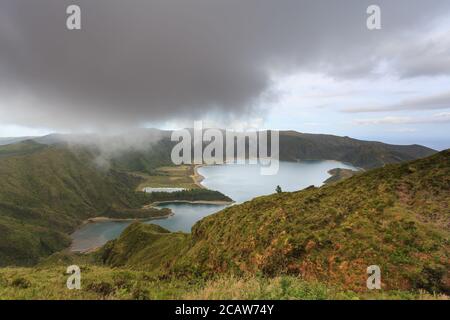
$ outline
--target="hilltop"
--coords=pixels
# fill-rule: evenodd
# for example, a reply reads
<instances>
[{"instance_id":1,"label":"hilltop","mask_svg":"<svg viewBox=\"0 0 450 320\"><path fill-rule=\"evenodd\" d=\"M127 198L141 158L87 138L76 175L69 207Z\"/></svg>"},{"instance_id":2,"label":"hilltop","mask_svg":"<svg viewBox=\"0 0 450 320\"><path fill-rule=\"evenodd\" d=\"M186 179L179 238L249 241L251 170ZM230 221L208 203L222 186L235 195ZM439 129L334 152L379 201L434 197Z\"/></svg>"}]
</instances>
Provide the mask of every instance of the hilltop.
<instances>
[{"instance_id":1,"label":"hilltop","mask_svg":"<svg viewBox=\"0 0 450 320\"><path fill-rule=\"evenodd\" d=\"M308 188L303 191L260 197L240 205L233 206L198 222L190 235L168 233L167 237L155 236L153 229L146 245L138 250L126 244L141 227L124 233L125 237L107 245L103 261L108 265L139 269L139 263L147 261L154 269L160 262L171 275L213 274L252 275L261 273L270 277L284 274L304 277L309 280L326 281L356 290L362 287L366 278L365 267L371 264L380 264L383 270L385 288L422 288L444 292L448 291L448 266L444 259L448 258L449 150L430 157L403 164L387 165L320 188ZM64 143L44 144L29 140L0 147L0 265L32 265L37 263L41 258L68 247L70 243L69 234L86 219L110 214L115 218L127 215L143 218L162 214L150 208L145 212L141 209L144 204L180 197L189 200L204 198L231 200L222 194L207 190L196 190L169 195L161 194L146 195L135 191L144 179L133 173L142 171L158 174L157 165L166 163L165 156L169 146L165 137L147 151L151 158L138 151L112 159L110 168L99 166L95 160L100 152L91 146L68 146ZM434 152L419 147L404 147L402 157L407 158ZM304 139L303 135L288 133L289 139ZM400 161L401 157L385 157L383 161ZM290 148L289 154L302 149ZM302 157L317 157L311 153ZM321 142L335 139L327 137Z\"/></svg>"},{"instance_id":2,"label":"hilltop","mask_svg":"<svg viewBox=\"0 0 450 320\"><path fill-rule=\"evenodd\" d=\"M409 161L429 156L437 152L432 149L418 145L395 145L372 141L367 141L333 135L301 133L294 131L280 131L280 160L288 161L311 160L334 160L349 163L356 167L367 169L377 168L388 164ZM113 153L108 155L110 161L114 168L126 171L135 171L153 173L156 168L172 164L170 158L171 151L176 142L171 141L171 131L167 131L155 129L142 129L136 132L118 136L101 137L97 135L68 135L52 134L47 136L32 138L38 143L51 145L60 144L82 144L90 146L93 152L99 153L98 146L105 146L109 149L113 149L119 146L125 146L121 153ZM126 149L127 144L135 145ZM19 141L20 137L14 140ZM138 145L135 140L139 141Z\"/></svg>"},{"instance_id":3,"label":"hilltop","mask_svg":"<svg viewBox=\"0 0 450 320\"><path fill-rule=\"evenodd\" d=\"M407 163L390 165L353 176L343 181L317 188L311 187L301 191L260 197L239 205L229 207L198 222L190 234L169 231L156 225L137 223L131 224L118 239L109 242L97 252L85 255L63 252L55 254L34 268L12 268L0 269L0 294L6 298L17 298L154 299L209 299L213 298L264 299L448 299L446 295L430 295L418 290L426 290L432 293L449 294L450 154L448 150L427 158ZM65 290L64 268L71 263L82 266L84 289L79 291ZM367 265L378 264L382 272L382 290L368 292L365 285Z\"/></svg>"},{"instance_id":4,"label":"hilltop","mask_svg":"<svg viewBox=\"0 0 450 320\"><path fill-rule=\"evenodd\" d=\"M179 254L161 262L171 274L181 277L188 277L198 273L207 277L218 274L244 276L261 274L268 277L284 275L296 276L308 281L317 281L357 291L365 290L366 268L370 265L379 265L382 271L384 289L395 290L425 289L431 292L449 293L450 248L449 244L450 218L450 151L448 150L430 157L403 164L390 165L351 177L343 181L318 188L312 187L297 192L276 194L260 197L239 205L232 206L205 218L194 225L190 240L184 239L177 249ZM134 251L127 241L146 233L143 229L148 227L135 225L116 241L110 243L102 250L103 261L114 266L120 265L139 269L141 264L161 256L158 250L149 250L139 247ZM125 257L120 248L127 248ZM176 234L164 234L166 238ZM154 230L147 230L154 235Z\"/></svg>"},{"instance_id":5,"label":"hilltop","mask_svg":"<svg viewBox=\"0 0 450 320\"><path fill-rule=\"evenodd\" d=\"M359 290L365 287L366 267L375 264L381 267L383 275L383 288L388 289L401 289L422 288L432 291L449 293L450 248L449 244L450 226L450 151L446 150L428 158L402 164L390 165L351 177L341 182L319 188L312 187L298 192L276 194L257 198L242 204L229 207L218 213L207 217L195 224L192 231L192 245L176 266L179 271L188 266L200 272L213 273L255 274L260 273L270 276L282 274L298 275L305 279L341 284L348 288Z\"/></svg>"},{"instance_id":6,"label":"hilltop","mask_svg":"<svg viewBox=\"0 0 450 320\"><path fill-rule=\"evenodd\" d=\"M435 153L435 150L419 145L395 145L372 141L367 141L333 135L301 133L294 131L282 131L280 134L280 158L287 161L310 160L335 160L350 163L354 166L366 169L370 169L380 167L388 164L409 161L429 156Z\"/></svg>"}]
</instances>

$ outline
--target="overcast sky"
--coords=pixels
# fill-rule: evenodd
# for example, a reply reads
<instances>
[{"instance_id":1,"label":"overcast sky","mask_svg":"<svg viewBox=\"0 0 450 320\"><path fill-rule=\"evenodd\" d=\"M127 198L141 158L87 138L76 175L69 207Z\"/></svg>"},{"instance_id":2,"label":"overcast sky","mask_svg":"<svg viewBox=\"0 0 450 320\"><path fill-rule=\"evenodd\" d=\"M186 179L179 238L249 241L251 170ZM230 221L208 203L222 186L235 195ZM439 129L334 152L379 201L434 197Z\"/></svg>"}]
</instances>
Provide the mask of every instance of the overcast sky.
<instances>
[{"instance_id":1,"label":"overcast sky","mask_svg":"<svg viewBox=\"0 0 450 320\"><path fill-rule=\"evenodd\" d=\"M441 149L450 148L450 1L446 0L344 0L87 0L1 0L0 5L0 136L40 135L50 132L71 132L124 129L147 126L170 128L193 125L191 121L203 119L218 126L255 126L276 129L291 129L304 132L327 133L398 143L418 143ZM81 7L82 30L70 31L66 28L66 6L76 3ZM371 3L381 6L382 30L369 31L366 26L367 8Z\"/></svg>"}]
</instances>

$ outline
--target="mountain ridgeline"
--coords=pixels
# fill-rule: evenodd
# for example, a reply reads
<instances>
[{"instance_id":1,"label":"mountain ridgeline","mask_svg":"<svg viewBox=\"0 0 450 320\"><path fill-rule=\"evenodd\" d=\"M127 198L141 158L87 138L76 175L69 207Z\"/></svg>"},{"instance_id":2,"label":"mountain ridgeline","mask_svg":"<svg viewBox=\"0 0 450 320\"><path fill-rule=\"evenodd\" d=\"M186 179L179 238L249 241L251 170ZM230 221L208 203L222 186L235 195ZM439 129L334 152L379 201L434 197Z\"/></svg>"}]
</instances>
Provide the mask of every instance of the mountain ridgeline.
<instances>
[{"instance_id":1,"label":"mountain ridgeline","mask_svg":"<svg viewBox=\"0 0 450 320\"><path fill-rule=\"evenodd\" d=\"M407 163L390 165L351 177L343 181L318 188L312 187L296 192L275 194L257 198L239 205L232 206L205 218L195 224L189 239L177 233L168 233L149 225L134 224L118 239L107 244L100 253L103 262L110 265L132 268L163 268L165 272L182 278L194 275L211 276L222 274L242 276L261 274L270 277L283 275L298 276L307 281L318 281L350 290L366 291L367 266L377 265L381 268L383 289L401 290L422 289L432 292L450 293L450 150L426 158ZM163 243L160 250L153 245ZM140 245L132 245L139 239ZM176 247L177 255L171 250ZM169 255L168 244L172 246Z\"/></svg>"},{"instance_id":2,"label":"mountain ridgeline","mask_svg":"<svg viewBox=\"0 0 450 320\"><path fill-rule=\"evenodd\" d=\"M332 135L299 133L295 131L279 131L280 160L287 161L314 160L334 160L349 163L356 167L370 169L382 166L386 164L409 161L429 156L437 152L432 149L418 145L394 145L371 141L366 141ZM152 173L155 168L166 165L171 165L171 152L173 147L177 142L171 141L171 131L167 131L152 129L146 129L133 134L138 135L151 142L142 144L137 148L124 148L125 152L116 153L108 159L117 169L128 171L139 171ZM44 144L60 144L69 141L90 141L86 145L92 144L94 152L98 151L96 146L104 144L105 140L100 139L96 136L92 136L83 138L60 135L51 135L34 139L38 142ZM106 141L112 145L126 145L129 140L121 136L112 136Z\"/></svg>"},{"instance_id":3,"label":"mountain ridgeline","mask_svg":"<svg viewBox=\"0 0 450 320\"><path fill-rule=\"evenodd\" d=\"M429 156L435 153L433 149L418 145L392 145L379 142L359 140L347 137L319 134L309 134L292 131L282 131L280 134L280 159L287 161L310 160L335 160L350 163L354 166L366 169L370 169L380 167L387 164L409 161Z\"/></svg>"},{"instance_id":4,"label":"mountain ridgeline","mask_svg":"<svg viewBox=\"0 0 450 320\"><path fill-rule=\"evenodd\" d=\"M20 137L9 141L15 142L0 146L0 266L9 265L28 265L36 263L39 259L69 246L70 242L69 234L86 219L110 213L117 217L122 210L140 217L145 213L135 211L153 200L143 193L134 191L141 180L138 176L129 173L141 172L151 174L159 167L172 165L170 155L172 148L176 143L170 140L171 131L143 130L138 135L142 138L138 148L126 145L129 141L134 139L120 136L99 140L98 136L74 136L52 135L20 141ZM413 159L433 154L433 150L419 146L396 146L326 135L312 135L293 132L280 132L280 160L296 161L306 159L321 159L345 161L364 168L370 168ZM119 151L112 152L113 148L104 149L104 145L116 147L120 146ZM189 193L189 199L197 199L199 195ZM209 193L208 197L218 198L217 194ZM225 196L219 194L220 200Z\"/></svg>"}]
</instances>

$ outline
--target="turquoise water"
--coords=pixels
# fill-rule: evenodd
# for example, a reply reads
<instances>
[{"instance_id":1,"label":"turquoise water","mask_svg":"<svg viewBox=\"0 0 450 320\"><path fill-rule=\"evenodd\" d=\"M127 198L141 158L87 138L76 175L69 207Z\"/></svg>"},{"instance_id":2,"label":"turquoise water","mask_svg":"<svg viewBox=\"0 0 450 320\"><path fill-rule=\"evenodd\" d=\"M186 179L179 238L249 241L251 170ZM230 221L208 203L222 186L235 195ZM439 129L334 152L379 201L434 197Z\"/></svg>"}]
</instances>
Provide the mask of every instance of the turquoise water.
<instances>
[{"instance_id":1,"label":"turquoise water","mask_svg":"<svg viewBox=\"0 0 450 320\"><path fill-rule=\"evenodd\" d=\"M327 171L337 167L342 168L355 169L354 167L335 161L304 161L296 163L280 162L280 168L277 175L269 176L260 176L260 168L256 165L239 165L231 164L216 166L199 167L198 171L204 178L202 184L207 188L220 191L239 203L246 201L258 196L274 193L276 186L280 185L283 191L293 191L300 190L311 185L319 186L330 176ZM152 220L145 222L159 225L171 231L177 231L190 232L193 225L198 221L207 216L224 208L223 205L178 203L160 204L158 207L172 209L174 215L165 219ZM111 221L86 224L72 235L72 251L85 251L103 245L108 241L117 238L131 222L127 221L115 222Z\"/></svg>"}]
</instances>

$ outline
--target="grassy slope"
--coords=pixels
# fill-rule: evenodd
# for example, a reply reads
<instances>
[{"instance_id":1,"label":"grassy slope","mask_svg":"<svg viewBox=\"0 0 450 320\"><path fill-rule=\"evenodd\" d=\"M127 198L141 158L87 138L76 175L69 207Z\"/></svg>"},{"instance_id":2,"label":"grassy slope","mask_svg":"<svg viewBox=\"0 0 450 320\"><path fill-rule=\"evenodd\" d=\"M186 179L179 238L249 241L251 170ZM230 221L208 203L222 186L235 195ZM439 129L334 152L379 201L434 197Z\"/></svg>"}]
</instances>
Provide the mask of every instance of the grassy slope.
<instances>
[{"instance_id":1,"label":"grassy slope","mask_svg":"<svg viewBox=\"0 0 450 320\"><path fill-rule=\"evenodd\" d=\"M93 160L96 155L92 150L68 148L63 145L48 146L31 141L25 141L20 143L0 147L0 266L16 264L21 265L28 265L36 263L40 257L48 255L70 245L69 233L85 219L97 216L116 218L144 218L165 215L169 213L152 208L140 209L142 205L155 201L178 200L231 200L219 192L201 189L185 191L171 194L160 193L148 194L134 191L137 185L143 181L141 177L114 170L106 170L98 168ZM185 171L186 179L192 180Z\"/></svg>"},{"instance_id":2,"label":"grassy slope","mask_svg":"<svg viewBox=\"0 0 450 320\"><path fill-rule=\"evenodd\" d=\"M222 276L209 280L175 279L177 278L161 279L148 272L98 266L90 264L80 264L82 277L81 284L81 290L68 290L66 286L67 277L65 266L34 268L6 268L0 269L0 299L133 299L137 300L148 299L291 299L424 299L446 299L445 296L406 292L402 291L358 293L340 290L334 287L315 282L307 282L293 276L283 276L271 278L257 277L253 276L242 278L230 276Z\"/></svg>"},{"instance_id":3,"label":"grassy slope","mask_svg":"<svg viewBox=\"0 0 450 320\"><path fill-rule=\"evenodd\" d=\"M173 233L157 225L137 223L132 223L121 235L118 239L109 242L102 248L98 254L102 262L113 267L128 267L132 269L151 270L154 272L163 271L169 267L177 256L181 255L183 251L187 248L190 240L189 234L179 232Z\"/></svg>"},{"instance_id":4,"label":"grassy slope","mask_svg":"<svg viewBox=\"0 0 450 320\"><path fill-rule=\"evenodd\" d=\"M88 255L77 254L66 252L57 253L46 259L34 268L0 268L0 299L7 299L309 299L448 299L443 295L431 295L424 292L410 292L397 290L356 292L343 288L338 285L326 284L315 281L306 281L296 276L283 275L272 277L266 277L259 275L247 275L243 277L226 274L217 274L204 277L198 274L182 277L171 275L167 271L179 256L183 255L189 247L190 234L172 233L158 226L139 223L134 223L116 240L109 242L100 252ZM66 283L68 276L65 272L67 267L74 264L81 266L81 290L67 290Z\"/></svg>"},{"instance_id":5,"label":"grassy slope","mask_svg":"<svg viewBox=\"0 0 450 320\"><path fill-rule=\"evenodd\" d=\"M141 172L153 175L158 173L156 169L161 167L173 165L170 155L174 144L170 140L170 138L164 137L153 144L145 151L141 151L131 150L125 153L121 153L111 159L111 164L115 169L131 172Z\"/></svg>"},{"instance_id":6,"label":"grassy slope","mask_svg":"<svg viewBox=\"0 0 450 320\"><path fill-rule=\"evenodd\" d=\"M158 226L139 223L134 223L116 240L110 242L99 252L87 255L64 252L59 252L44 260L38 266L31 268L0 268L0 299L165 299L305 299L309 300L340 299L448 299L446 295L432 294L421 291L417 292L399 291L401 290L355 292L333 285L328 285L315 281L305 281L299 277L282 275L273 277L266 277L259 275L249 275L242 277L225 274L211 275L207 277L197 274L181 277L167 272L178 257L189 248L190 234L172 233ZM81 267L81 290L67 290L66 285L67 278L66 267L74 264Z\"/></svg>"},{"instance_id":7,"label":"grassy slope","mask_svg":"<svg viewBox=\"0 0 450 320\"><path fill-rule=\"evenodd\" d=\"M134 269L157 270L167 276L174 275L181 278L207 279L216 275L254 277L259 274L269 278L287 275L312 283L318 281L332 288L336 286L344 290L366 291L366 267L373 264L381 266L383 288L391 290L425 289L431 292L449 293L448 275L450 251L449 244L449 230L450 150L428 158L400 165L392 165L355 176L342 182L320 188L310 188L298 192L277 194L258 198L240 205L233 206L201 220L194 226L192 235L173 234L155 230L151 226L135 225L117 240L109 243L102 251L103 261L113 266L124 266ZM185 237L171 247L172 238Z\"/></svg>"},{"instance_id":8,"label":"grassy slope","mask_svg":"<svg viewBox=\"0 0 450 320\"><path fill-rule=\"evenodd\" d=\"M353 176L357 174L362 173L361 172L348 169L338 168L334 168L336 169L329 170L328 173L332 175L332 176L323 182L327 184L338 182Z\"/></svg>"},{"instance_id":9,"label":"grassy slope","mask_svg":"<svg viewBox=\"0 0 450 320\"><path fill-rule=\"evenodd\" d=\"M270 276L282 274L299 275L306 279L342 284L346 288L360 290L365 288L367 266L374 264L381 266L384 288L398 289L423 288L434 291L449 292L450 248L449 244L450 200L450 150L437 155L410 163L388 166L355 176L337 184L291 193L284 193L258 198L240 205L233 206L199 221L193 228L193 246L178 262L179 273L193 268L196 272L250 274L261 273Z\"/></svg>"},{"instance_id":10,"label":"grassy slope","mask_svg":"<svg viewBox=\"0 0 450 320\"><path fill-rule=\"evenodd\" d=\"M285 193L259 198L225 210L200 221L195 227L193 236L181 233L170 233L158 226L134 223L118 239L108 243L100 252L86 256L62 253L55 254L35 268L0 268L0 297L7 299L448 299L448 296L427 294L419 291L403 291L397 289L425 288L431 291L447 292L445 284L449 253L448 232L448 203L450 152L446 151L430 158L402 165L394 165L359 175L333 185L291 193ZM379 264L382 269L383 287L389 291L365 291L365 269L368 264ZM66 290L65 267L75 263L82 267L82 290Z\"/></svg>"},{"instance_id":11,"label":"grassy slope","mask_svg":"<svg viewBox=\"0 0 450 320\"><path fill-rule=\"evenodd\" d=\"M150 202L159 202L182 201L217 201L232 202L233 200L227 196L218 191L211 190L207 189L191 189L189 190L184 190L172 192L152 192L146 196Z\"/></svg>"},{"instance_id":12,"label":"grassy slope","mask_svg":"<svg viewBox=\"0 0 450 320\"><path fill-rule=\"evenodd\" d=\"M50 147L30 142L24 142L18 145L0 147L0 154L5 155L0 160L0 265L21 264L31 264L36 262L40 256L45 256L70 244L67 234L84 219L97 215L111 208L131 208L140 206L142 199L132 190L138 182L133 178L115 171L103 172L95 167L90 160L90 155L82 151L78 152L73 152L68 149L54 146Z\"/></svg>"},{"instance_id":13,"label":"grassy slope","mask_svg":"<svg viewBox=\"0 0 450 320\"><path fill-rule=\"evenodd\" d=\"M181 165L179 166L167 166L158 168L154 170L152 175L150 175L140 172L134 174L143 179L137 188L137 190L141 190L146 187L177 187L191 189L200 188L194 183L193 179L194 171L193 166L189 165Z\"/></svg>"},{"instance_id":14,"label":"grassy slope","mask_svg":"<svg viewBox=\"0 0 450 320\"><path fill-rule=\"evenodd\" d=\"M353 177L345 181L318 189L261 197L238 206L234 206L197 223L192 237L181 233L168 233L158 227L134 225L117 240L109 243L102 251L104 262L121 268L113 269L83 261L84 291L70 291L65 288L64 264L81 263L71 255L58 254L49 258L49 264L33 268L12 268L0 269L0 297L7 298L259 298L429 298L404 292L377 293L373 296L362 293L354 294L346 290L365 288L365 268L370 264L381 265L384 288L425 288L429 290L446 291L448 283L449 237L449 151L430 158L407 164L389 166ZM170 278L170 275L185 275L180 279ZM327 285L314 282L325 279ZM203 280L205 274L209 280ZM143 268L149 271L138 271Z\"/></svg>"}]
</instances>

